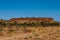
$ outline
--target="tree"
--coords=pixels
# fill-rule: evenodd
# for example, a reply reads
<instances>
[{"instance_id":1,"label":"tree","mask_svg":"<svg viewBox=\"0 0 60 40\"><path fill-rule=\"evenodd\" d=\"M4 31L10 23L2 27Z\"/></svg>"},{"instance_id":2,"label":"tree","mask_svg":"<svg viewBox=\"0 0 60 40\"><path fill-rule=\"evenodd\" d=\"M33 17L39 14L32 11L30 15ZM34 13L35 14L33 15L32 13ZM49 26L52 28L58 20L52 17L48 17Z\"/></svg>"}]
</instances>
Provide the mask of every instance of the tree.
<instances>
[{"instance_id":1,"label":"tree","mask_svg":"<svg viewBox=\"0 0 60 40\"><path fill-rule=\"evenodd\" d=\"M15 20L13 24L13 25L18 26L18 24Z\"/></svg>"}]
</instances>

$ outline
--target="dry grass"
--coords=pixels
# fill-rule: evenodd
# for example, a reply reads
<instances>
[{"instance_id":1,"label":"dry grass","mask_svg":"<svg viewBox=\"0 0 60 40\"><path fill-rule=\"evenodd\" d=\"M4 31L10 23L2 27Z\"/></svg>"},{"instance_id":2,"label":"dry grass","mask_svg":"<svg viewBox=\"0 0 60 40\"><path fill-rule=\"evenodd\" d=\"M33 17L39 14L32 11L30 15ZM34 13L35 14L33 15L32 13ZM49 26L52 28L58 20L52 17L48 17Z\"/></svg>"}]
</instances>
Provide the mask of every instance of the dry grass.
<instances>
[{"instance_id":1,"label":"dry grass","mask_svg":"<svg viewBox=\"0 0 60 40\"><path fill-rule=\"evenodd\" d=\"M10 28L0 28L0 40L60 40L60 27L59 26L56 26L52 27L29 27L25 28L21 27L17 28L16 27Z\"/></svg>"}]
</instances>

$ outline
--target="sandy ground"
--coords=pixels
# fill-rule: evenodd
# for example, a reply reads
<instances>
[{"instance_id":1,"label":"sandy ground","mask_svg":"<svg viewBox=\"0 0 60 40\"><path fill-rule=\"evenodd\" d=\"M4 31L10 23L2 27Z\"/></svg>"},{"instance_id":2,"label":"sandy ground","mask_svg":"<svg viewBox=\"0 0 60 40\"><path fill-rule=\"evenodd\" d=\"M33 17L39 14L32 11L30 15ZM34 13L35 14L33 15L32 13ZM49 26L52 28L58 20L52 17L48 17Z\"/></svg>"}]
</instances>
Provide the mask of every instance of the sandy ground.
<instances>
[{"instance_id":1,"label":"sandy ground","mask_svg":"<svg viewBox=\"0 0 60 40\"><path fill-rule=\"evenodd\" d=\"M13 28L12 27L13 31L10 30L9 32L9 28L3 28L5 29L1 32L0 33L0 40L60 40L60 27L59 26L56 26L52 27L33 27L21 28Z\"/></svg>"}]
</instances>

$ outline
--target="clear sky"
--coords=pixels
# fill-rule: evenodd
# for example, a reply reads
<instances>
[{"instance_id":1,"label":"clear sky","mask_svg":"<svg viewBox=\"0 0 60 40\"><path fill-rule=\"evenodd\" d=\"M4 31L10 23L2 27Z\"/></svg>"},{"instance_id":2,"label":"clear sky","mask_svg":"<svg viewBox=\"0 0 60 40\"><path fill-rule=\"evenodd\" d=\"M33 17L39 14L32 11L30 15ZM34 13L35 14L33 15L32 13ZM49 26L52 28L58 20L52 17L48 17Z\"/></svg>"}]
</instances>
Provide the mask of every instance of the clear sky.
<instances>
[{"instance_id":1,"label":"clear sky","mask_svg":"<svg viewBox=\"0 0 60 40\"><path fill-rule=\"evenodd\" d=\"M16 17L51 17L55 19L56 21L60 21L60 0L0 0L0 19L9 19L14 17L18 18Z\"/></svg>"}]
</instances>

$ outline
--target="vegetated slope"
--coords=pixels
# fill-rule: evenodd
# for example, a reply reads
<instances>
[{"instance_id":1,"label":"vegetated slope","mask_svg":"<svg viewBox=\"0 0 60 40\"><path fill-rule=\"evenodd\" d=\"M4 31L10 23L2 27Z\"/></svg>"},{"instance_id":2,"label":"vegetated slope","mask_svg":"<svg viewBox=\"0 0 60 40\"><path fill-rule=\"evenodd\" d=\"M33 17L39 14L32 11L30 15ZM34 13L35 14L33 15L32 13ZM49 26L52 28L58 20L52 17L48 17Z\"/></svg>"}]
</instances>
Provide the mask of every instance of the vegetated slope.
<instances>
[{"instance_id":1,"label":"vegetated slope","mask_svg":"<svg viewBox=\"0 0 60 40\"><path fill-rule=\"evenodd\" d=\"M60 22L55 22L57 21L53 20L53 18L13 18L9 20L0 20L0 26L5 27L9 26L7 27L16 26L20 26L18 27L23 26L60 26Z\"/></svg>"}]
</instances>

